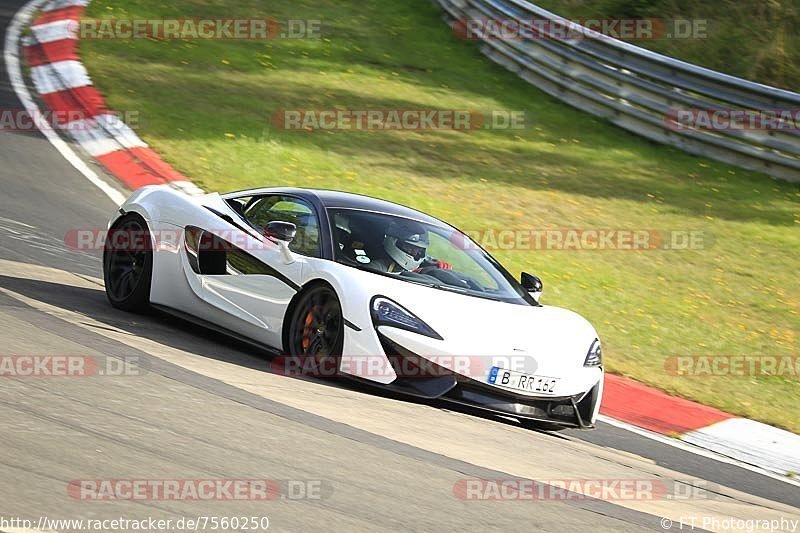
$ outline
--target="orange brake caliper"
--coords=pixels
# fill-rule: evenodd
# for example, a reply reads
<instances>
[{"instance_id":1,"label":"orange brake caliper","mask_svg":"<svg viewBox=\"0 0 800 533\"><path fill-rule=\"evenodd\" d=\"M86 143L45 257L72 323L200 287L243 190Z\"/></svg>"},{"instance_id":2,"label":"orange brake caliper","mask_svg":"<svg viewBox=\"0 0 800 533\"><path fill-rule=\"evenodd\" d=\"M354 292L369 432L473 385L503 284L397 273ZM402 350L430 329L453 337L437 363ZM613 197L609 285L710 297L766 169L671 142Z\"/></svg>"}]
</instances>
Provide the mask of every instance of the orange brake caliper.
<instances>
[{"instance_id":1,"label":"orange brake caliper","mask_svg":"<svg viewBox=\"0 0 800 533\"><path fill-rule=\"evenodd\" d=\"M314 306L309 312L306 317L304 322L304 326L303 335L301 343L302 348L305 352L310 345L312 332L311 325L313 321L314 314L316 310L317 306Z\"/></svg>"}]
</instances>

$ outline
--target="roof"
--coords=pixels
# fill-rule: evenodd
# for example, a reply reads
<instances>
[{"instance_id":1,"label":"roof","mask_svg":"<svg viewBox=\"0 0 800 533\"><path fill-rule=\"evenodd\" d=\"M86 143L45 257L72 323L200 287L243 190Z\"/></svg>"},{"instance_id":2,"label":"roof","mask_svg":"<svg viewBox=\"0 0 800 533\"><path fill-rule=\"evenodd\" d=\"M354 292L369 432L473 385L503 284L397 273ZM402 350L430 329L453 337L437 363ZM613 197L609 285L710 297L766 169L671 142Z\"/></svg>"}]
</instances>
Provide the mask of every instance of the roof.
<instances>
[{"instance_id":1,"label":"roof","mask_svg":"<svg viewBox=\"0 0 800 533\"><path fill-rule=\"evenodd\" d=\"M281 194L292 194L300 196L314 195L326 209L335 208L352 209L378 212L416 220L441 227L443 222L422 212L403 205L359 194L343 191L320 189L284 187L269 187L229 193L231 196L274 193Z\"/></svg>"}]
</instances>

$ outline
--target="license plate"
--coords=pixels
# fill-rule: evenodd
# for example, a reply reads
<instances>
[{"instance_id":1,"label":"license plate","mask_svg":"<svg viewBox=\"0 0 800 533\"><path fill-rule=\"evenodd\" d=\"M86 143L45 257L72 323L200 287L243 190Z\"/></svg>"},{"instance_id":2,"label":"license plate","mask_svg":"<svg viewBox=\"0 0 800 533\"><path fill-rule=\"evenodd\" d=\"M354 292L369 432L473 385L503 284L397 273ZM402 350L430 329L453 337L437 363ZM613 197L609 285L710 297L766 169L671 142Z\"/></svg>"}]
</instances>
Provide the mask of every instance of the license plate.
<instances>
[{"instance_id":1,"label":"license plate","mask_svg":"<svg viewBox=\"0 0 800 533\"><path fill-rule=\"evenodd\" d=\"M557 378L533 375L497 367L492 367L488 380L490 384L521 392L546 395L555 395L559 379Z\"/></svg>"}]
</instances>

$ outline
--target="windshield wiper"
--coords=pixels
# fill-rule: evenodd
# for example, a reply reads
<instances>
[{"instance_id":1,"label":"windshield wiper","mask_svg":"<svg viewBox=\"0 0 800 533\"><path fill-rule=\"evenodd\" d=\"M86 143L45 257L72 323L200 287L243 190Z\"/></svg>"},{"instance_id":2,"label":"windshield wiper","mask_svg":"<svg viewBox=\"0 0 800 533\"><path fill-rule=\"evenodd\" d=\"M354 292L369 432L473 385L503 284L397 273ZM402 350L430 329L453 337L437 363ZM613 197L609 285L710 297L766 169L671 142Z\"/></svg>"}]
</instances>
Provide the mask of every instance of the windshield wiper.
<instances>
[{"instance_id":1,"label":"windshield wiper","mask_svg":"<svg viewBox=\"0 0 800 533\"><path fill-rule=\"evenodd\" d=\"M485 292L480 292L469 289L463 289L458 287L438 284L428 285L433 288L465 295L501 302L507 302L507 299L491 295Z\"/></svg>"}]
</instances>

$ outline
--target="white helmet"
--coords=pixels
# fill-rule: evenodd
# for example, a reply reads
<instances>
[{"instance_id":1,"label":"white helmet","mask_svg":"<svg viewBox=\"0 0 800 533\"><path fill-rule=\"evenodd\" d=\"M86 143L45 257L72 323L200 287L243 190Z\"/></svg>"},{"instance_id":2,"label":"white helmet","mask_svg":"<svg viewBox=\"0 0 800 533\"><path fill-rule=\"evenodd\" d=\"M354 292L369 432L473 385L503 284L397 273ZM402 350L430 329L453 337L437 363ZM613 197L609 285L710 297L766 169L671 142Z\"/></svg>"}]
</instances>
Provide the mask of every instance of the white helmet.
<instances>
[{"instance_id":1,"label":"white helmet","mask_svg":"<svg viewBox=\"0 0 800 533\"><path fill-rule=\"evenodd\" d=\"M420 224L410 220L398 220L389 224L386 231L383 245L387 254L404 270L411 271L419 267L426 255L429 244L428 231Z\"/></svg>"}]
</instances>

